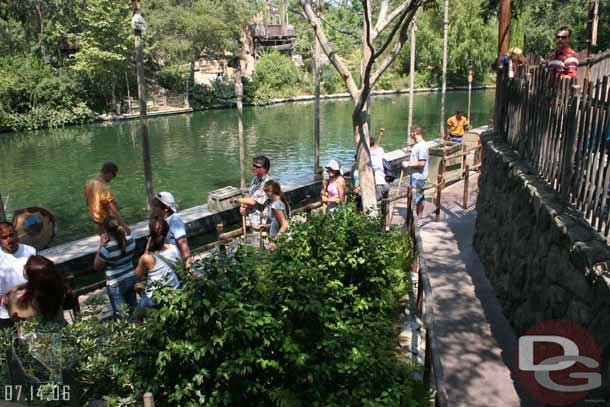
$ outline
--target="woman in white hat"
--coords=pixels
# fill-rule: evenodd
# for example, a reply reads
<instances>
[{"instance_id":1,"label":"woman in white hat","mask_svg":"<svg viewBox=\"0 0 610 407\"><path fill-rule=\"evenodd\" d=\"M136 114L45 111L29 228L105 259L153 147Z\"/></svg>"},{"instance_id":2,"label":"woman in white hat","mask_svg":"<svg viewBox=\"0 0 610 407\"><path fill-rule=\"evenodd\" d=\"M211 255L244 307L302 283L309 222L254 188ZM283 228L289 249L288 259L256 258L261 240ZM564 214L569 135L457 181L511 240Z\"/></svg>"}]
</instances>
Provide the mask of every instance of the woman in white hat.
<instances>
[{"instance_id":1,"label":"woman in white hat","mask_svg":"<svg viewBox=\"0 0 610 407\"><path fill-rule=\"evenodd\" d=\"M329 177L329 181L322 187L321 196L322 202L327 204L327 212L330 213L335 210L344 202L345 196L345 181L340 170L341 166L337 160L330 160L326 167Z\"/></svg>"},{"instance_id":2,"label":"woman in white hat","mask_svg":"<svg viewBox=\"0 0 610 407\"><path fill-rule=\"evenodd\" d=\"M171 244L176 246L185 262L186 268L190 270L190 257L191 253L188 243L185 224L178 213L178 209L174 198L172 194L168 192L159 192L154 197L151 204L153 216L157 216L165 219L169 226L169 231L166 238L166 243Z\"/></svg>"}]
</instances>

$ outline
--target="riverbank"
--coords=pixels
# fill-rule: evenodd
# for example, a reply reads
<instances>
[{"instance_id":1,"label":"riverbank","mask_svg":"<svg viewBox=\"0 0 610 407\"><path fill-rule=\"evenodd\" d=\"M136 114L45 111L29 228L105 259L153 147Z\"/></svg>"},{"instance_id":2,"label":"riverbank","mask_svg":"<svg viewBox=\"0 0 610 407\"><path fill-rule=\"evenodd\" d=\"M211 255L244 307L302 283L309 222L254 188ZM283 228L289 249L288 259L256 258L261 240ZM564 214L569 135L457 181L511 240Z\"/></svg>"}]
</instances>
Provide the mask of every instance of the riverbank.
<instances>
[{"instance_id":1,"label":"riverbank","mask_svg":"<svg viewBox=\"0 0 610 407\"><path fill-rule=\"evenodd\" d=\"M236 106L232 103L227 103L199 109L187 108L166 108L161 111L148 112L147 117L152 117L183 114L199 111L203 111L223 109L231 109ZM315 100L315 95L304 95L302 96L295 96L287 98L276 98L270 99L266 105L272 105L288 103L309 102ZM137 119L141 116L137 113L133 114L124 114L120 115L108 114L99 115L96 121L119 121ZM371 95L376 96L398 95L410 93L410 88L404 88L402 89L373 91ZM341 93L328 94L319 96L321 100L332 100L347 99L351 97L349 93L345 92ZM415 88L414 94L434 93L441 92L442 88L435 87ZM447 92L468 91L468 86L452 86L446 88ZM495 85L478 85L471 88L472 91L495 89ZM246 106L258 106L253 104L245 103Z\"/></svg>"}]
</instances>

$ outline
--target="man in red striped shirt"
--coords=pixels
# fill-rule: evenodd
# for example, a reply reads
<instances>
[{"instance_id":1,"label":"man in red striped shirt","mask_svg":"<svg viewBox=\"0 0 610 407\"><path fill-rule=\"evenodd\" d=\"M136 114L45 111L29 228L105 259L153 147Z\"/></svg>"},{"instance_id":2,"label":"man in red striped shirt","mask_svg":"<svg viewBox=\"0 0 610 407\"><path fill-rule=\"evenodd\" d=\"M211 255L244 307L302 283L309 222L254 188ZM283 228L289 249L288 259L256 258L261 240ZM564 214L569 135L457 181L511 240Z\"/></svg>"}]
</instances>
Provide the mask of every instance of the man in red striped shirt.
<instances>
[{"instance_id":1,"label":"man in red striped shirt","mask_svg":"<svg viewBox=\"0 0 610 407\"><path fill-rule=\"evenodd\" d=\"M559 29L556 34L556 39L557 49L555 53L551 58L547 65L547 71L557 76L576 78L577 73L578 61L575 51L571 48L570 43L571 29L564 26Z\"/></svg>"}]
</instances>

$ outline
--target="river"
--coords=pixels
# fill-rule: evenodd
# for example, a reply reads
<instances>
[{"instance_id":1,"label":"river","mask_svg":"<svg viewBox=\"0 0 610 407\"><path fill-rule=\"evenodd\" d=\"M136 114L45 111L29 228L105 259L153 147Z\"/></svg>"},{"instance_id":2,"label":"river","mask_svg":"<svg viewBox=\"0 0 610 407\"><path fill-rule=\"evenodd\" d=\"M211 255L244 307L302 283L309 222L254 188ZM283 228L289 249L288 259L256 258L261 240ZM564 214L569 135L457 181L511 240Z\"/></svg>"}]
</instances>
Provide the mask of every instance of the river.
<instances>
[{"instance_id":1,"label":"river","mask_svg":"<svg viewBox=\"0 0 610 407\"><path fill-rule=\"evenodd\" d=\"M4 200L8 199L7 214L10 218L15 208L38 206L54 211L58 222L58 234L53 245L92 234L93 230L82 193L82 186L86 180L95 177L103 161L112 160L119 165L119 175L111 184L124 217L130 224L147 218L141 146L137 121L105 123L0 135L0 191ZM208 192L229 185L239 186L239 150L236 113L232 110L216 110L148 119L155 191L171 191L182 209L206 203ZM280 180L288 181L313 172L313 103L293 103L263 107L249 107L244 109L244 122L247 164L254 155L263 154L272 159L271 174ZM335 157L349 166L353 160L354 150L351 121L352 104L348 99L321 102L321 152L322 164ZM371 124L375 135L384 127L383 147L388 151L401 147L405 142L408 111L408 95L395 96L377 96L373 99ZM436 138L439 132L440 94L416 94L414 105L414 122L423 128L427 139ZM494 91L477 91L472 94L471 123L477 126L486 125L493 114ZM467 92L450 92L447 96L447 112L452 113L459 108L467 110Z\"/></svg>"}]
</instances>

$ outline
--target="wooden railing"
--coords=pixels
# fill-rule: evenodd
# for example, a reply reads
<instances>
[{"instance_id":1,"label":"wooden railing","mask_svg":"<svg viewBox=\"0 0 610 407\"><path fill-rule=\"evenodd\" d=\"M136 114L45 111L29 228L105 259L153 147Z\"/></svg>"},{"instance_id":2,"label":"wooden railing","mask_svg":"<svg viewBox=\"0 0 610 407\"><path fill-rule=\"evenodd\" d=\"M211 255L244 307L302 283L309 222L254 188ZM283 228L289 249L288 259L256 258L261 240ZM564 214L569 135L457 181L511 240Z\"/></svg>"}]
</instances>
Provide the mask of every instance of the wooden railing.
<instances>
[{"instance_id":1,"label":"wooden railing","mask_svg":"<svg viewBox=\"0 0 610 407\"><path fill-rule=\"evenodd\" d=\"M497 92L496 131L518 151L561 197L564 202L571 204L583 213L592 226L608 238L610 230L608 192L610 180L610 167L608 157L610 149L610 99L609 95L610 83L609 72L595 80L583 82L583 86L578 85L577 79L560 78L547 74L542 66L534 66L526 72L522 71L511 80L502 71ZM606 62L610 55L606 54Z\"/></svg>"}]
</instances>

